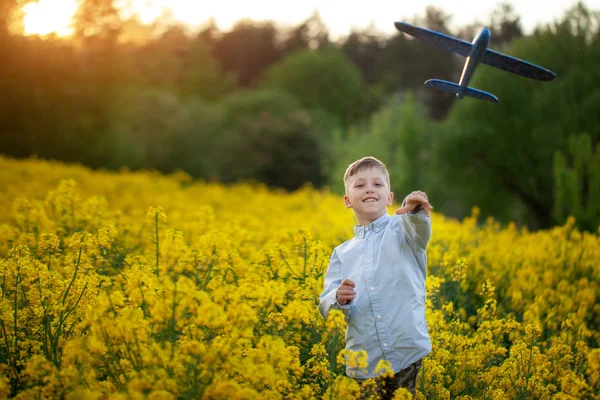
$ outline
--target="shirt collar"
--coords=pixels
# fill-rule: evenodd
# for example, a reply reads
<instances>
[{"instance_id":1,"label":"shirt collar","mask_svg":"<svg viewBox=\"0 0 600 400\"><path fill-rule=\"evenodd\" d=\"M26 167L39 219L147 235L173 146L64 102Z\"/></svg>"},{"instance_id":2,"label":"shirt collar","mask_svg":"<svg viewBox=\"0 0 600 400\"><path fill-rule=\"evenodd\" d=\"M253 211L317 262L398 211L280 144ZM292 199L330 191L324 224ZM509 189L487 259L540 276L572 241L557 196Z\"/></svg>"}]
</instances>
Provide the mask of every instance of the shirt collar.
<instances>
[{"instance_id":1,"label":"shirt collar","mask_svg":"<svg viewBox=\"0 0 600 400\"><path fill-rule=\"evenodd\" d=\"M386 226L388 222L391 217L385 212L383 215L368 225L367 226L357 225L354 228L355 236L362 239L365 238L367 232L370 231L378 232L382 230Z\"/></svg>"}]
</instances>

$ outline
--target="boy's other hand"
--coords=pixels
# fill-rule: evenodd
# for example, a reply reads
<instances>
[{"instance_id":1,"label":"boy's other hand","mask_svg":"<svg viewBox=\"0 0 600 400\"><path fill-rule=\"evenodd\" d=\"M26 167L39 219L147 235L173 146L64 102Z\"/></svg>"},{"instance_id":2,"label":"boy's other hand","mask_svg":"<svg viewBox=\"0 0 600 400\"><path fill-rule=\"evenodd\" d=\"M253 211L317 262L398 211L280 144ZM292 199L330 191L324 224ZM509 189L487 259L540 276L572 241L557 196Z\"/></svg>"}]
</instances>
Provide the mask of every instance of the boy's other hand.
<instances>
[{"instance_id":1,"label":"boy's other hand","mask_svg":"<svg viewBox=\"0 0 600 400\"><path fill-rule=\"evenodd\" d=\"M396 210L396 214L403 214L409 211L413 211L417 209L420 205L423 209L426 215L429 216L430 212L433 207L429 202L428 198L425 192L419 191L413 191L405 200L404 206Z\"/></svg>"},{"instance_id":2,"label":"boy's other hand","mask_svg":"<svg viewBox=\"0 0 600 400\"><path fill-rule=\"evenodd\" d=\"M339 304L344 305L348 303L355 298L356 294L354 290L355 284L351 279L345 279L340 285L337 290L336 296Z\"/></svg>"}]
</instances>

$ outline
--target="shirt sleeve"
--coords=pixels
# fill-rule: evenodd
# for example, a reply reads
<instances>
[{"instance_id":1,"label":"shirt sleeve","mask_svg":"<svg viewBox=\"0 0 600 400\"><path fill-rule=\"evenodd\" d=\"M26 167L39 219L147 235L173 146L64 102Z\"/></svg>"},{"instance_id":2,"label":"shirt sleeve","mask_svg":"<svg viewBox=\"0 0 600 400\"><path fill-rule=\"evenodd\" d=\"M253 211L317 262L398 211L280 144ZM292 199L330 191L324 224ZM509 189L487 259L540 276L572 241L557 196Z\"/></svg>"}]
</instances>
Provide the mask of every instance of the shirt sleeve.
<instances>
[{"instance_id":1,"label":"shirt sleeve","mask_svg":"<svg viewBox=\"0 0 600 400\"><path fill-rule=\"evenodd\" d=\"M331 309L343 310L343 311L348 319L351 307L350 304L341 305L337 300L337 295L336 297L337 290L342 281L342 264L334 249L329 264L325 277L324 284L324 290L320 296L319 311L323 318L327 318Z\"/></svg>"},{"instance_id":2,"label":"shirt sleeve","mask_svg":"<svg viewBox=\"0 0 600 400\"><path fill-rule=\"evenodd\" d=\"M420 205L415 208L416 212L410 211L402 215L401 214L402 225L405 237L408 243L414 250L425 251L429 242L431 235L431 220L429 216L427 216ZM406 198L401 205L405 206Z\"/></svg>"}]
</instances>

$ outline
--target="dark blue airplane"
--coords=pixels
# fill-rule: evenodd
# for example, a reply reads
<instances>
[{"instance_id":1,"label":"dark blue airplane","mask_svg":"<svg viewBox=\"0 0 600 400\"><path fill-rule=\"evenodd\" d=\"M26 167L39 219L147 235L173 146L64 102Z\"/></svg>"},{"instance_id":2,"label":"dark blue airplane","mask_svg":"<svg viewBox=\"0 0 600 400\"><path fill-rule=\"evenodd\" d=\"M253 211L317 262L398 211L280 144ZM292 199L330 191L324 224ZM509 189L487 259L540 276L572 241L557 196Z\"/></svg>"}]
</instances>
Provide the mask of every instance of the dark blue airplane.
<instances>
[{"instance_id":1,"label":"dark blue airplane","mask_svg":"<svg viewBox=\"0 0 600 400\"><path fill-rule=\"evenodd\" d=\"M498 98L490 93L470 87L468 85L479 62L513 73L526 77L544 81L552 81L557 75L551 71L531 63L488 49L491 35L489 29L484 27L476 36L472 43L428 29L415 26L402 22L395 22L395 27L399 30L421 40L438 45L449 51L456 53L466 58L459 84L452 82L436 79L430 79L425 82L426 86L437 88L451 93L455 93L457 98L461 99L466 96L498 103Z\"/></svg>"}]
</instances>

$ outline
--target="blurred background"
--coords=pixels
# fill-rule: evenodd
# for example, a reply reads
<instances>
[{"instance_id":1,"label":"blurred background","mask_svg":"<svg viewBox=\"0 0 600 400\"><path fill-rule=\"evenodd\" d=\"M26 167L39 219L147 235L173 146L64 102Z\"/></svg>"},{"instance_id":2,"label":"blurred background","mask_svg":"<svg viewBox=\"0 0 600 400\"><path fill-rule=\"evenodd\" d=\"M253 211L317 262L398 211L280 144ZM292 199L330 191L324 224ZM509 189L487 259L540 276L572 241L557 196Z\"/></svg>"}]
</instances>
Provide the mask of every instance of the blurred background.
<instances>
[{"instance_id":1,"label":"blurred background","mask_svg":"<svg viewBox=\"0 0 600 400\"><path fill-rule=\"evenodd\" d=\"M597 231L600 219L600 2L551 1L517 7L509 2L482 0L473 5L458 1L402 2L319 2L225 1L216 2L128 0L0 0L0 154L16 158L36 157L78 163L100 169L155 169L166 173L181 170L198 179L231 182L250 180L293 191L307 184L343 193L342 175L347 165L361 156L375 155L388 165L397 198L418 189L427 191L436 210L457 219L469 215L475 205L483 215L535 229L561 224L572 214L581 229ZM482 26L492 29L491 48L544 66L558 74L553 82L539 82L480 65L470 86L496 94L499 105L470 99L456 101L455 96L422 86L427 78L459 81L464 59L395 31L392 23L398 19L471 41Z\"/></svg>"}]
</instances>

